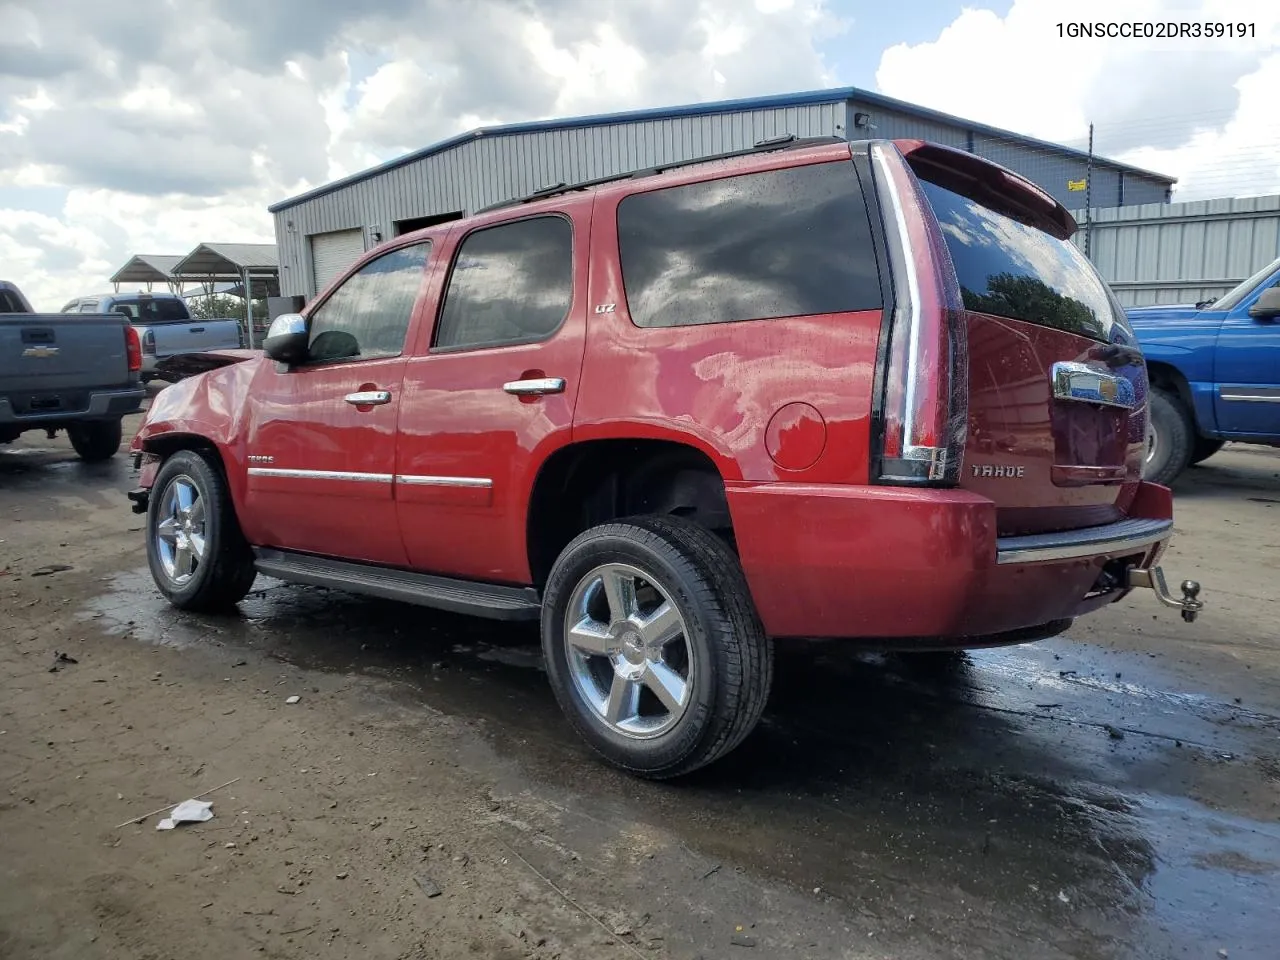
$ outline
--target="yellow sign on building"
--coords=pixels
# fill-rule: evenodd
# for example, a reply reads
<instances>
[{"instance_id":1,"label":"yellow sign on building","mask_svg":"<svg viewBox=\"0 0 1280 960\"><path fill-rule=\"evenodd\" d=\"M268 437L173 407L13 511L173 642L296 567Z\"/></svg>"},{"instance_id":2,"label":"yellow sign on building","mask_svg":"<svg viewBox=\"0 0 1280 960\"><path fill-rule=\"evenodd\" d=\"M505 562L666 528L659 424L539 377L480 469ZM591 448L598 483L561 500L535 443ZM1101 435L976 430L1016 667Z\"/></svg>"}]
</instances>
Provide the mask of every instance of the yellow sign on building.
<instances>
[{"instance_id":1,"label":"yellow sign on building","mask_svg":"<svg viewBox=\"0 0 1280 960\"><path fill-rule=\"evenodd\" d=\"M1087 188L1087 179L1080 179L1078 180L1070 180L1066 183L1069 191L1085 191Z\"/></svg>"}]
</instances>

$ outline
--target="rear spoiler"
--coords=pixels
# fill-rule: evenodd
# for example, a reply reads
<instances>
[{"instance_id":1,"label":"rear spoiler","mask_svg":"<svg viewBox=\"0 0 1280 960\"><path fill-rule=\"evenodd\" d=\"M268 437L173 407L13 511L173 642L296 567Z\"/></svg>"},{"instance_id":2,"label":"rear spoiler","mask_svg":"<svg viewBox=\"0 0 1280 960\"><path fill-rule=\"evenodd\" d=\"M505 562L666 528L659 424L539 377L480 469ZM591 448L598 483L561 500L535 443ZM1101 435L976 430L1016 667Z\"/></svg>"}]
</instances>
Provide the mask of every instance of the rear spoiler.
<instances>
[{"instance_id":1,"label":"rear spoiler","mask_svg":"<svg viewBox=\"0 0 1280 960\"><path fill-rule=\"evenodd\" d=\"M155 366L156 374L162 379L173 382L211 370L263 356L262 350L234 349L221 349L208 351L179 354L160 360Z\"/></svg>"},{"instance_id":2,"label":"rear spoiler","mask_svg":"<svg viewBox=\"0 0 1280 960\"><path fill-rule=\"evenodd\" d=\"M1062 240L1070 239L1077 231L1078 225L1067 209L1041 188L1026 178L998 164L965 151L922 140L895 140L895 144L916 174L938 185L968 197L992 209Z\"/></svg>"}]
</instances>

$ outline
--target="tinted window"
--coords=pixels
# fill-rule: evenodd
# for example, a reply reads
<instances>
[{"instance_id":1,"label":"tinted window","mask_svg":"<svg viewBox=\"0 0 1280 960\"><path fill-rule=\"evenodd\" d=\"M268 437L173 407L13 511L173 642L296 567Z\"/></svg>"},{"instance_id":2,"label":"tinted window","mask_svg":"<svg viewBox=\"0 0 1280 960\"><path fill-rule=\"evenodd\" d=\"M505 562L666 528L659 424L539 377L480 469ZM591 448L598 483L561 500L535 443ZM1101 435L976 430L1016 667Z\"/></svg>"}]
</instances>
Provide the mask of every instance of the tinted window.
<instances>
[{"instance_id":1,"label":"tinted window","mask_svg":"<svg viewBox=\"0 0 1280 960\"><path fill-rule=\"evenodd\" d=\"M99 305L97 300L93 301L81 301L79 307L79 312L84 313L96 313Z\"/></svg>"},{"instance_id":2,"label":"tinted window","mask_svg":"<svg viewBox=\"0 0 1280 960\"><path fill-rule=\"evenodd\" d=\"M403 351L412 312L422 280L430 243L420 243L392 251L371 261L337 287L310 317L309 359L312 363L398 356Z\"/></svg>"},{"instance_id":3,"label":"tinted window","mask_svg":"<svg viewBox=\"0 0 1280 960\"><path fill-rule=\"evenodd\" d=\"M132 320L144 325L177 322L185 322L191 319L184 300L177 298L132 298L111 300L111 311L128 315ZM82 305L81 312L96 312L99 308L98 302ZM92 309L86 310L89 305Z\"/></svg>"},{"instance_id":4,"label":"tinted window","mask_svg":"<svg viewBox=\"0 0 1280 960\"><path fill-rule=\"evenodd\" d=\"M22 313L26 312L22 303L18 296L0 288L0 313Z\"/></svg>"},{"instance_id":5,"label":"tinted window","mask_svg":"<svg viewBox=\"0 0 1280 960\"><path fill-rule=\"evenodd\" d=\"M882 300L867 214L853 164L846 162L805 166L708 181L629 196L618 205L620 255L631 320L640 326L662 327L853 311L880 307Z\"/></svg>"},{"instance_id":6,"label":"tinted window","mask_svg":"<svg viewBox=\"0 0 1280 960\"><path fill-rule=\"evenodd\" d=\"M561 217L540 217L478 230L465 239L456 258L435 336L436 348L487 346L536 341L550 336L564 320L572 300L572 226Z\"/></svg>"},{"instance_id":7,"label":"tinted window","mask_svg":"<svg viewBox=\"0 0 1280 960\"><path fill-rule=\"evenodd\" d=\"M969 198L923 180L922 187L935 212L954 263L966 309L1034 323L1109 342L1117 316L1123 324L1123 311L1083 253L1068 240L1062 240L996 212Z\"/></svg>"}]
</instances>

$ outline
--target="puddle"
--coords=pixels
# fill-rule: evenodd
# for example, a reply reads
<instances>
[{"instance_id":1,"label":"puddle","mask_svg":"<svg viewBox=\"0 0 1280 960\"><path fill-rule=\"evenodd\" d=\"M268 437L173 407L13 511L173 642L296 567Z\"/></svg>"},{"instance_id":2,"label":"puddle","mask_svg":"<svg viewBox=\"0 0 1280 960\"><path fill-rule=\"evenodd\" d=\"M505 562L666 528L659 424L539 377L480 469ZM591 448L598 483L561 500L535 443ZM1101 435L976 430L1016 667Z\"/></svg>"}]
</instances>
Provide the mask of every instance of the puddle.
<instances>
[{"instance_id":1,"label":"puddle","mask_svg":"<svg viewBox=\"0 0 1280 960\"><path fill-rule=\"evenodd\" d=\"M1165 957L1186 949L1188 956L1270 957L1280 926L1280 826L1243 816L1255 796L1269 796L1273 819L1275 785L1254 767L1222 757L1251 758L1276 741L1276 718L1192 691L1169 689L1145 657L1112 654L1067 639L938 659L853 653L837 644L781 648L774 694L758 732L725 761L676 783L639 782L598 763L565 725L543 675L536 625L511 626L261 578L237 614L215 617L182 614L161 600L144 568L112 578L82 614L106 629L152 643L232 658L249 652L314 670L396 681L410 700L476 724L490 750L476 751L476 768L563 811L567 830L658 835L705 858L804 892L817 887L845 913L879 928L881 949L918 943L925 930L943 954L974 955L968 931L981 930L986 956Z\"/></svg>"}]
</instances>

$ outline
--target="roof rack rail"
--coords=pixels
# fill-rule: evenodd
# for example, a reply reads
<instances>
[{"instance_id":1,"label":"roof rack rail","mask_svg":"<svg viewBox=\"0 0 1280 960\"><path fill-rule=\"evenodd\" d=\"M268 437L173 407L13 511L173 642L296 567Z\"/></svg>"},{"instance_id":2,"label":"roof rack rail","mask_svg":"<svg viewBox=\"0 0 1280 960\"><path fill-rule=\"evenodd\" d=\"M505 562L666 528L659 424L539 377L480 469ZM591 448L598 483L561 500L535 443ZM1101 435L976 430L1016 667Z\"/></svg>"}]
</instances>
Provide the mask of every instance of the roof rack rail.
<instances>
[{"instance_id":1,"label":"roof rack rail","mask_svg":"<svg viewBox=\"0 0 1280 960\"><path fill-rule=\"evenodd\" d=\"M520 205L553 196L579 191L614 182L656 175L668 171L698 164L728 159L782 149L792 149L825 144L846 142L844 138L834 135L801 138L792 133L756 141L751 147L676 161L669 163L611 175L571 184L559 182L541 187L527 195L498 202L479 209L476 214Z\"/></svg>"}]
</instances>

